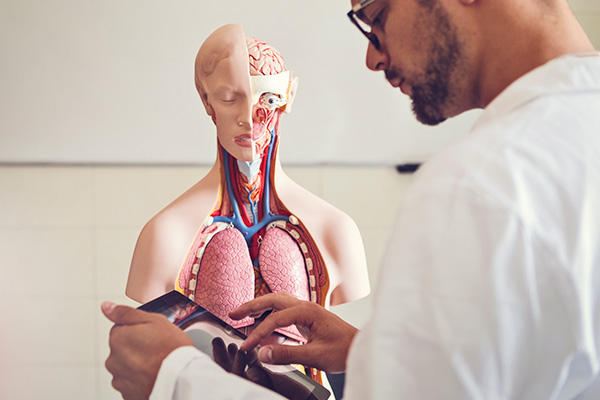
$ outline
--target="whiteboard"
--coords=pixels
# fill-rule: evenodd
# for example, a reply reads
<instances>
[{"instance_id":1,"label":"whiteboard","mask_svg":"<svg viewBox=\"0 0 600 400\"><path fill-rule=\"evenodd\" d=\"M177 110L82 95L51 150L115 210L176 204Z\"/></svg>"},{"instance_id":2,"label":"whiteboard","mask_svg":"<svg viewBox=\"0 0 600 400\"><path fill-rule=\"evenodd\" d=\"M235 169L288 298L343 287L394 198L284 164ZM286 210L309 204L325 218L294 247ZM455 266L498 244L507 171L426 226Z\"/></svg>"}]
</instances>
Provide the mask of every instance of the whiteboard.
<instances>
[{"instance_id":1,"label":"whiteboard","mask_svg":"<svg viewBox=\"0 0 600 400\"><path fill-rule=\"evenodd\" d=\"M216 1L186 0L171 1L147 0L0 0L0 163L211 164L216 154L215 128L203 108L193 83L193 66L196 52L206 37L217 28L228 23L241 23L247 34L268 42L283 54L287 66L300 81L292 113L282 117L280 157L284 164L399 164L426 160L431 154L468 130L478 113L471 112L436 127L425 127L415 120L410 110L410 100L388 84L381 72L375 73L365 67L366 40L347 19L350 1L296 0L220 0Z\"/></svg>"}]
</instances>

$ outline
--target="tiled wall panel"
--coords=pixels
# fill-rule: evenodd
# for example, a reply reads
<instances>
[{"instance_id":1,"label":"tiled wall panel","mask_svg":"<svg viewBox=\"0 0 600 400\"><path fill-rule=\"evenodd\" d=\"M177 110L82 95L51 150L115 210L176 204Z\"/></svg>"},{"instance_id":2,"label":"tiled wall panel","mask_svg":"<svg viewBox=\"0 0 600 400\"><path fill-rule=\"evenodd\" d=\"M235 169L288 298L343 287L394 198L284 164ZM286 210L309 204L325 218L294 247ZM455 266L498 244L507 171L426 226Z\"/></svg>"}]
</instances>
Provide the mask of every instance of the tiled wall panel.
<instances>
[{"instance_id":1,"label":"tiled wall panel","mask_svg":"<svg viewBox=\"0 0 600 400\"><path fill-rule=\"evenodd\" d=\"M0 352L3 356L0 363L0 399L35 400L40 399L116 400L121 398L110 386L110 376L103 368L108 353L107 339L111 324L100 314L99 305L104 299L137 306L123 294L131 257L140 229L153 215L190 187L208 171L206 167L22 167L2 166L0 170L0 274L0 301L2 314ZM372 280L376 276L378 264L394 213L411 176L398 175L392 168L290 167L285 172L295 181L349 214L361 228ZM337 307L333 310L357 326L364 324L370 305L370 297L355 303Z\"/></svg>"}]
</instances>

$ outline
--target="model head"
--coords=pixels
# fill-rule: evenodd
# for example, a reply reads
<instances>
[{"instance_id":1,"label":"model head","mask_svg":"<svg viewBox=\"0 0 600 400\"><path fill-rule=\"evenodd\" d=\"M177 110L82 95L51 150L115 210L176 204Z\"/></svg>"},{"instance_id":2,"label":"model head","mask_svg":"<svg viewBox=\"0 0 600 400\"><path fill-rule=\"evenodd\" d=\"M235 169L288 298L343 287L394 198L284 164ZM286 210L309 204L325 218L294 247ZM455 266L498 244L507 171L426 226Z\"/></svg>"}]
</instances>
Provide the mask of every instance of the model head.
<instances>
[{"instance_id":1,"label":"model head","mask_svg":"<svg viewBox=\"0 0 600 400\"><path fill-rule=\"evenodd\" d=\"M206 111L216 125L218 141L228 153L240 161L253 161L259 156L270 141L270 132L276 130L281 113L290 111L298 79L293 79L290 71L286 70L283 58L272 46L253 38L246 38L243 29L240 25L225 25L211 34L202 45L196 57L195 70L195 82Z\"/></svg>"}]
</instances>

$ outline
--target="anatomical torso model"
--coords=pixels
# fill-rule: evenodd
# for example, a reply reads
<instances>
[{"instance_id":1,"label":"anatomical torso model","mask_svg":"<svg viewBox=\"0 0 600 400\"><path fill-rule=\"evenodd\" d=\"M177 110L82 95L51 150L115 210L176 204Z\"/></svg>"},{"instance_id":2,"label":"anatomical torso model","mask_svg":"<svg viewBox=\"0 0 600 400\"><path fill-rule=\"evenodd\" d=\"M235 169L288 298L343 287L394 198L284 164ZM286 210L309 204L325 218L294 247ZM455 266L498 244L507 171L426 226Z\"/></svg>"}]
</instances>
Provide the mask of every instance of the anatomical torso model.
<instances>
[{"instance_id":1,"label":"anatomical torso model","mask_svg":"<svg viewBox=\"0 0 600 400\"><path fill-rule=\"evenodd\" d=\"M368 294L369 286L362 240L355 224L347 215L304 189L285 175L278 160L279 124L281 115L290 111L298 80L286 69L281 55L268 44L245 36L240 25L225 25L210 35L198 52L195 69L196 85L206 111L217 127L218 149L215 164L206 176L149 221L141 232L133 257L126 293L134 300L146 302L174 288L237 328L246 329L255 322L249 318L239 321L229 320L228 311L256 297L271 292L285 291L301 299L315 302L325 307L358 299ZM300 342L305 341L294 326L280 330L283 335Z\"/></svg>"}]
</instances>

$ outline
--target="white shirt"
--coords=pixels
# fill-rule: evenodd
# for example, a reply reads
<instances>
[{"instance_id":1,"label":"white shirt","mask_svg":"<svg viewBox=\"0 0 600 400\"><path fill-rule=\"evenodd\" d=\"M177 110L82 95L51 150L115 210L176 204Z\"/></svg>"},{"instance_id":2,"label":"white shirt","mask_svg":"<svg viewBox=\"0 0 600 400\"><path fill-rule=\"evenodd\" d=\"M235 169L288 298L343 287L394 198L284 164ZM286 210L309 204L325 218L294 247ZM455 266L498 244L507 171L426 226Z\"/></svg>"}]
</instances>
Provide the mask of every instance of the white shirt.
<instances>
[{"instance_id":1,"label":"white shirt","mask_svg":"<svg viewBox=\"0 0 600 400\"><path fill-rule=\"evenodd\" d=\"M401 208L377 286L372 317L356 338L349 358L346 393L348 399L571 399L583 392L582 399L600 399L600 388L585 389L598 380L600 339L600 137L600 57L577 58L571 57L546 64L513 83L487 107L470 134L432 159L419 170Z\"/></svg>"},{"instance_id":2,"label":"white shirt","mask_svg":"<svg viewBox=\"0 0 600 400\"><path fill-rule=\"evenodd\" d=\"M568 58L545 64L514 82L487 107L470 134L420 167L402 205L376 289L372 316L353 344L348 361L346 399L600 399L599 369L600 329L600 245L600 58ZM222 370L206 356L189 347L174 351L163 363L151 399L249 398L266 399L279 397Z\"/></svg>"},{"instance_id":3,"label":"white shirt","mask_svg":"<svg viewBox=\"0 0 600 400\"><path fill-rule=\"evenodd\" d=\"M286 399L274 392L266 389L240 377L226 372L207 355L190 346L175 349L163 362L149 400L164 400L168 399L179 400L243 400L262 399L267 400Z\"/></svg>"}]
</instances>

